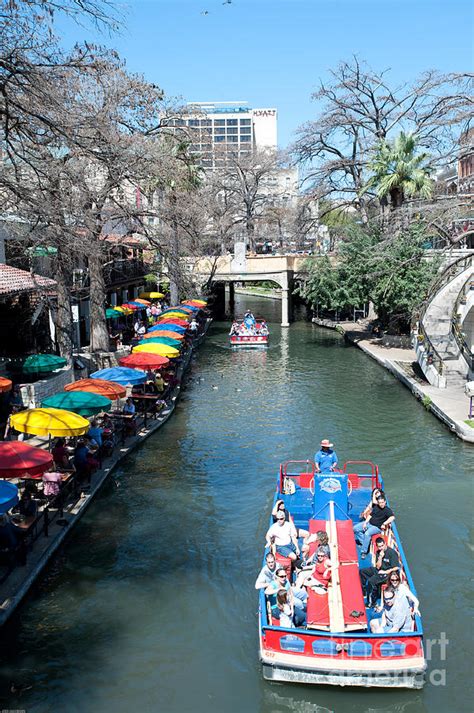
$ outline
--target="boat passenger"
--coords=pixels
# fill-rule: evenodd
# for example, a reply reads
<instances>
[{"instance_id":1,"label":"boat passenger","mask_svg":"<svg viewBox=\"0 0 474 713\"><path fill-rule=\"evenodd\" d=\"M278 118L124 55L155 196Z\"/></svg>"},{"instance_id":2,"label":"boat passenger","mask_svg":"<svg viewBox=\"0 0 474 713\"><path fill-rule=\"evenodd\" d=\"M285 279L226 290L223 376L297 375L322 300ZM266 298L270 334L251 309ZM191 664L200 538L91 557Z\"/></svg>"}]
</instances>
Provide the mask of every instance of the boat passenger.
<instances>
[{"instance_id":1,"label":"boat passenger","mask_svg":"<svg viewBox=\"0 0 474 713\"><path fill-rule=\"evenodd\" d=\"M290 601L289 593L284 589L280 589L277 593L276 598L276 603L275 607L272 607L272 613L277 614L276 618L278 618L280 627L287 628L294 628L294 609L293 605Z\"/></svg>"},{"instance_id":2,"label":"boat passenger","mask_svg":"<svg viewBox=\"0 0 474 713\"><path fill-rule=\"evenodd\" d=\"M229 334L231 336L238 335L240 330L239 331L239 326L237 322L235 321L234 321L231 326L231 328Z\"/></svg>"},{"instance_id":3,"label":"boat passenger","mask_svg":"<svg viewBox=\"0 0 474 713\"><path fill-rule=\"evenodd\" d=\"M389 586L384 593L384 602L382 610L382 616L379 618L375 618L370 621L371 633L393 633L412 630L413 622L410 607L407 598L402 596L396 596L395 591Z\"/></svg>"},{"instance_id":4,"label":"boat passenger","mask_svg":"<svg viewBox=\"0 0 474 713\"><path fill-rule=\"evenodd\" d=\"M250 329L255 326L256 321L254 316L251 311L248 310L245 314L244 319L244 325L249 329Z\"/></svg>"},{"instance_id":5,"label":"boat passenger","mask_svg":"<svg viewBox=\"0 0 474 713\"><path fill-rule=\"evenodd\" d=\"M320 450L314 455L314 460L316 468L316 472L324 473L328 473L335 470L338 461L336 453L333 449L333 444L327 439L323 439L320 444Z\"/></svg>"},{"instance_id":6,"label":"boat passenger","mask_svg":"<svg viewBox=\"0 0 474 713\"><path fill-rule=\"evenodd\" d=\"M373 488L370 501L361 513L359 519L364 519L370 515L372 511L373 506L377 504L377 500L380 495L384 495L383 491L379 487Z\"/></svg>"},{"instance_id":7,"label":"boat passenger","mask_svg":"<svg viewBox=\"0 0 474 713\"><path fill-rule=\"evenodd\" d=\"M293 524L287 521L283 512L279 510L276 515L277 521L271 525L266 534L266 542L269 549L274 544L277 553L294 561L296 560L300 552L295 528Z\"/></svg>"},{"instance_id":8,"label":"boat passenger","mask_svg":"<svg viewBox=\"0 0 474 713\"><path fill-rule=\"evenodd\" d=\"M305 540L304 544L308 546L314 542L317 542L316 546L315 551L322 548L328 558L330 558L330 554L329 539L327 534L324 530L320 530L315 533L308 536Z\"/></svg>"},{"instance_id":9,"label":"boat passenger","mask_svg":"<svg viewBox=\"0 0 474 713\"><path fill-rule=\"evenodd\" d=\"M396 596L406 597L412 609L413 614L418 615L420 614L419 609L419 601L417 597L413 594L406 583L401 581L401 576L399 570L391 573L389 578L389 582L394 591Z\"/></svg>"},{"instance_id":10,"label":"boat passenger","mask_svg":"<svg viewBox=\"0 0 474 713\"><path fill-rule=\"evenodd\" d=\"M259 590L261 589L265 589L271 582L275 580L276 568L276 561L275 557L273 553L269 552L265 558L265 564L261 570L259 574L255 583L255 589Z\"/></svg>"},{"instance_id":11,"label":"boat passenger","mask_svg":"<svg viewBox=\"0 0 474 713\"><path fill-rule=\"evenodd\" d=\"M288 592L289 598L289 602L293 605L294 611L294 620L296 626L303 626L306 622L306 611L307 592L301 589L296 589L290 585L285 569L280 567L276 571L275 579L266 587L265 592L268 596L276 596L278 591L283 588Z\"/></svg>"},{"instance_id":12,"label":"boat passenger","mask_svg":"<svg viewBox=\"0 0 474 713\"><path fill-rule=\"evenodd\" d=\"M380 594L380 588L383 583L387 582L392 573L398 573L400 565L398 554L393 548L388 547L382 536L376 539L376 545L375 566L364 568L360 570L360 575L362 587L367 597L369 607L375 607Z\"/></svg>"},{"instance_id":13,"label":"boat passenger","mask_svg":"<svg viewBox=\"0 0 474 713\"><path fill-rule=\"evenodd\" d=\"M260 329L259 332L261 336L268 336L269 332L266 322L263 319L260 325Z\"/></svg>"},{"instance_id":14,"label":"boat passenger","mask_svg":"<svg viewBox=\"0 0 474 713\"><path fill-rule=\"evenodd\" d=\"M275 505L272 511L272 518L273 522L276 522L277 518L276 516L278 511L283 512L285 516L285 520L289 522L294 526L297 538L306 538L309 536L309 532L301 528L295 527L293 518L289 512L286 508L283 500L277 500Z\"/></svg>"},{"instance_id":15,"label":"boat passenger","mask_svg":"<svg viewBox=\"0 0 474 713\"><path fill-rule=\"evenodd\" d=\"M395 518L393 511L386 505L386 499L384 495L380 495L377 500L377 504L371 509L371 514L365 520L354 525L354 530L356 542L362 546L362 551L361 558L363 559L367 556L372 536L386 531ZM360 535L361 541L359 540Z\"/></svg>"},{"instance_id":16,"label":"boat passenger","mask_svg":"<svg viewBox=\"0 0 474 713\"><path fill-rule=\"evenodd\" d=\"M331 560L326 556L324 548L319 548L316 554L317 562L313 568L311 575L304 580L304 586L308 587L317 593L322 594L327 592L328 585L331 579Z\"/></svg>"}]
</instances>

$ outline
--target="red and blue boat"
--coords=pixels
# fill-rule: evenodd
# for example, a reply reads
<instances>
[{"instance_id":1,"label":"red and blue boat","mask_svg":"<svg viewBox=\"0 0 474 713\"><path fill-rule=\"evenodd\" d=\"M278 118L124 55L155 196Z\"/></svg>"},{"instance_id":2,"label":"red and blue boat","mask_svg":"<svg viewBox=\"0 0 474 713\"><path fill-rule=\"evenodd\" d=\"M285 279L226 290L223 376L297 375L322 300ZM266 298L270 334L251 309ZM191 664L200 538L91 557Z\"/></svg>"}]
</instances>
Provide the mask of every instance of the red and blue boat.
<instances>
[{"instance_id":1,"label":"red and blue boat","mask_svg":"<svg viewBox=\"0 0 474 713\"><path fill-rule=\"evenodd\" d=\"M259 616L260 657L265 680L347 686L418 688L423 687L426 664L423 646L423 630L419 614L412 614L410 629L391 633L371 633L370 620L380 614L365 604L359 570L372 565L376 535L372 539L369 557L362 559L356 544L353 527L369 501L374 488L384 488L377 466L368 461L347 461L339 472L316 473L312 461L289 461L280 466L275 500L282 499L296 526L313 533L323 530L328 534L331 557L331 582L324 595L308 589L306 626L283 629L274 617L268 596L260 589ZM384 535L387 545L395 550L399 559L401 580L415 593L414 585L394 521ZM277 564L290 571L290 561L276 554Z\"/></svg>"},{"instance_id":2,"label":"red and blue boat","mask_svg":"<svg viewBox=\"0 0 474 713\"><path fill-rule=\"evenodd\" d=\"M256 318L251 327L247 327L244 320L239 320L234 322L229 334L230 346L238 348L264 348L268 346L269 338L269 332L266 322L261 318Z\"/></svg>"}]
</instances>

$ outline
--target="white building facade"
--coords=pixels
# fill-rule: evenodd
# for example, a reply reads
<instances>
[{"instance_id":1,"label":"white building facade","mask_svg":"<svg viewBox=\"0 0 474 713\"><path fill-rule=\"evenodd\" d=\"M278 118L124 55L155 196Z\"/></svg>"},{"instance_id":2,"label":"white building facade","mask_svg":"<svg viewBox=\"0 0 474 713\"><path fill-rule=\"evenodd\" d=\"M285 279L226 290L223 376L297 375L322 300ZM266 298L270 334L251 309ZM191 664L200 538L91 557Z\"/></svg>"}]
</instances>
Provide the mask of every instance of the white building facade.
<instances>
[{"instance_id":1,"label":"white building facade","mask_svg":"<svg viewBox=\"0 0 474 713\"><path fill-rule=\"evenodd\" d=\"M249 107L246 102L194 102L188 104L189 115L171 121L171 125L187 127L190 131L192 141L190 151L199 157L199 164L208 169L219 168L225 165L225 156L229 153L245 156L257 150L277 150L277 110L273 108L254 109Z\"/></svg>"}]
</instances>

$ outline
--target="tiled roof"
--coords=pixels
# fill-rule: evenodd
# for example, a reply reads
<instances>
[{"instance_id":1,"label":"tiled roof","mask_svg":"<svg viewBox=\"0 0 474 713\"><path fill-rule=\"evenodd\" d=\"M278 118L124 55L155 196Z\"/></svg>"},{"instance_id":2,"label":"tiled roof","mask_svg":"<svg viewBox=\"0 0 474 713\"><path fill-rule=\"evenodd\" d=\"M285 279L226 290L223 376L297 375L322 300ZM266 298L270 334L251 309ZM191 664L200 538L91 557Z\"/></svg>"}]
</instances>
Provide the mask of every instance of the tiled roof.
<instances>
[{"instance_id":1,"label":"tiled roof","mask_svg":"<svg viewBox=\"0 0 474 713\"><path fill-rule=\"evenodd\" d=\"M4 264L0 264L0 295L11 295L23 292L31 292L40 291L46 288L54 288L56 284L54 280L37 275L31 274L29 272Z\"/></svg>"}]
</instances>

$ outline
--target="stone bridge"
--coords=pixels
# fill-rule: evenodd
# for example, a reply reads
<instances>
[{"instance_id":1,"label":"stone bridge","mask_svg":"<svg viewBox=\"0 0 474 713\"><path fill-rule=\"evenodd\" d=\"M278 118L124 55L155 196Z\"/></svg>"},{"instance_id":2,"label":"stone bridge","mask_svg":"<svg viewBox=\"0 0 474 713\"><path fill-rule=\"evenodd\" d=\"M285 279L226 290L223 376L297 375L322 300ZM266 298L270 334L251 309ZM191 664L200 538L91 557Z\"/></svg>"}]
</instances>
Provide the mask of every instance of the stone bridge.
<instances>
[{"instance_id":1,"label":"stone bridge","mask_svg":"<svg viewBox=\"0 0 474 713\"><path fill-rule=\"evenodd\" d=\"M235 255L228 255L216 257L204 257L196 260L186 259L186 266L187 272L191 273L196 282L204 283L210 279L213 282L222 282L229 285L230 298L233 302L234 282L260 281L274 281L281 289L282 314L281 321L282 326L289 326L291 310L291 296L294 286L294 279L305 274L304 264L309 255L246 255L244 249L240 250L236 247Z\"/></svg>"}]
</instances>

